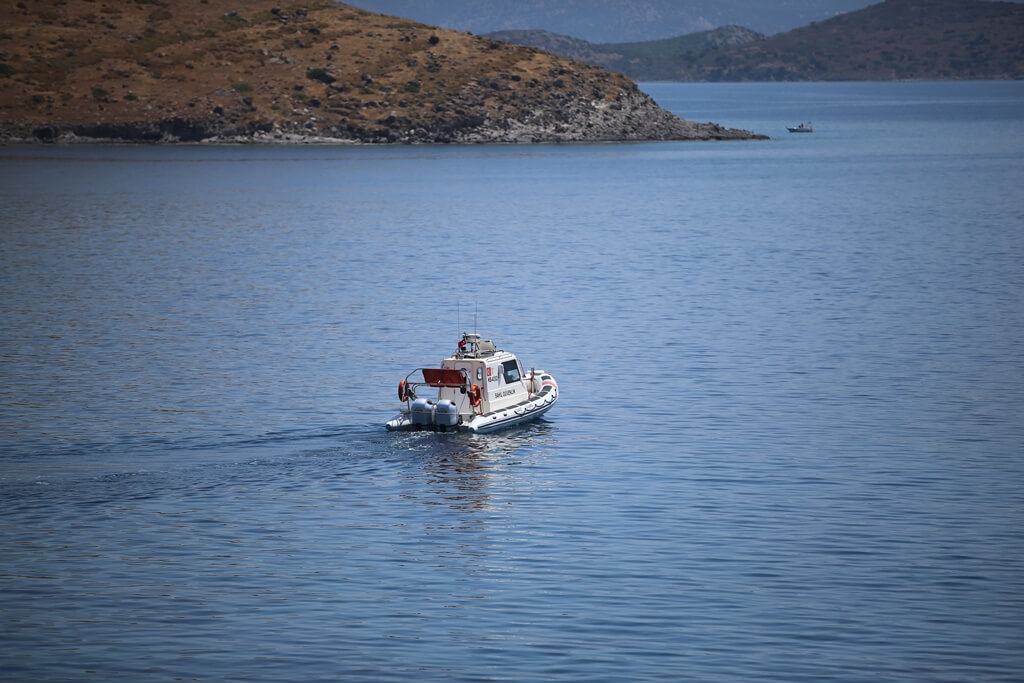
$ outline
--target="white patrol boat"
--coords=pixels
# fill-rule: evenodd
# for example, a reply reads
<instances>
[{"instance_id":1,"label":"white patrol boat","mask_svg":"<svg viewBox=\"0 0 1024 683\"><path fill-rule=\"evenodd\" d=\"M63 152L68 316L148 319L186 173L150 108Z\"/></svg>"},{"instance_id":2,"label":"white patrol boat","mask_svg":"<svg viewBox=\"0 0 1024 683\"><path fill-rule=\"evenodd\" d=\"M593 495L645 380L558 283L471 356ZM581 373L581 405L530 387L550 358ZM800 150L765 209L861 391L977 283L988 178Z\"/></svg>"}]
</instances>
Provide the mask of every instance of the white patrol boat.
<instances>
[{"instance_id":1,"label":"white patrol boat","mask_svg":"<svg viewBox=\"0 0 1024 683\"><path fill-rule=\"evenodd\" d=\"M544 371L532 369L526 374L514 354L496 349L493 341L480 339L479 335L465 333L458 344L458 351L442 361L440 368L417 368L398 384L398 397L405 405L401 413L385 424L388 431L411 431L415 430L489 432L535 419L548 411L558 399L558 387L553 377ZM416 395L422 387L438 388L435 400ZM423 380L413 379L420 372Z\"/></svg>"}]
</instances>

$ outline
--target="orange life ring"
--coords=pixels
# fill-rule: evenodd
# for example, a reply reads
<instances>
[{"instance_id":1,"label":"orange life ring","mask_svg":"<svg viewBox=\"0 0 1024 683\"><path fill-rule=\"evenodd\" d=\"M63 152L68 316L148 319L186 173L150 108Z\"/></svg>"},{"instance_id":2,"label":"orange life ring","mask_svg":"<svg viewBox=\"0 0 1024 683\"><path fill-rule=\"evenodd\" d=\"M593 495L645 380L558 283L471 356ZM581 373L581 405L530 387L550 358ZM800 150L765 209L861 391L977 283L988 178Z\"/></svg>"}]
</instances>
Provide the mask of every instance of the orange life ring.
<instances>
[{"instance_id":1,"label":"orange life ring","mask_svg":"<svg viewBox=\"0 0 1024 683\"><path fill-rule=\"evenodd\" d=\"M399 382L398 389L398 397L400 401L406 401L408 397L408 382L404 379Z\"/></svg>"},{"instance_id":2,"label":"orange life ring","mask_svg":"<svg viewBox=\"0 0 1024 683\"><path fill-rule=\"evenodd\" d=\"M480 406L481 400L481 390L479 386L474 384L470 387L469 392L469 397L471 406L476 407Z\"/></svg>"}]
</instances>

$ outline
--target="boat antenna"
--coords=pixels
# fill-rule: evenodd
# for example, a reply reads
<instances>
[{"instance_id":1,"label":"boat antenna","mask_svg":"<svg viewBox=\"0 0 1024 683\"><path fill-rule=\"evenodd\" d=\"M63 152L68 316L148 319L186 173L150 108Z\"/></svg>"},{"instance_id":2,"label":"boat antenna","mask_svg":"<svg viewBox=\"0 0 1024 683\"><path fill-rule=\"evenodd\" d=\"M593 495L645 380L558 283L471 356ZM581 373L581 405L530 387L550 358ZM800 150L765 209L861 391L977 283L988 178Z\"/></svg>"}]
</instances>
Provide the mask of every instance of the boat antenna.
<instances>
[{"instance_id":1,"label":"boat antenna","mask_svg":"<svg viewBox=\"0 0 1024 683\"><path fill-rule=\"evenodd\" d=\"M477 334L477 314L478 304L476 300L474 303L474 334Z\"/></svg>"}]
</instances>

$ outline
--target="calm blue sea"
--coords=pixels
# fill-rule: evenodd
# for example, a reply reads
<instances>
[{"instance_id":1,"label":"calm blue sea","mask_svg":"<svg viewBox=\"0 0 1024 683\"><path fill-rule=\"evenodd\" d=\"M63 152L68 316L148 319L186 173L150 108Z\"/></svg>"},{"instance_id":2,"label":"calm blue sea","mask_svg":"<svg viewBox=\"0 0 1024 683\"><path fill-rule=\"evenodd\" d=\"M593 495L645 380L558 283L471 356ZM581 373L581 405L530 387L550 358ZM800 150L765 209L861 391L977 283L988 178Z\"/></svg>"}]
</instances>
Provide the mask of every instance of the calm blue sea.
<instances>
[{"instance_id":1,"label":"calm blue sea","mask_svg":"<svg viewBox=\"0 0 1024 683\"><path fill-rule=\"evenodd\" d=\"M324 147L0 147L0 665L6 680L739 681L1020 681L1024 666L1024 82L806 84L645 84L655 99L681 116L769 134L767 142L504 146ZM437 363L472 329L558 378L562 399L542 422L491 436L386 433L382 424L397 411L396 385L412 368ZM811 120L813 135L790 135L784 126Z\"/></svg>"}]
</instances>

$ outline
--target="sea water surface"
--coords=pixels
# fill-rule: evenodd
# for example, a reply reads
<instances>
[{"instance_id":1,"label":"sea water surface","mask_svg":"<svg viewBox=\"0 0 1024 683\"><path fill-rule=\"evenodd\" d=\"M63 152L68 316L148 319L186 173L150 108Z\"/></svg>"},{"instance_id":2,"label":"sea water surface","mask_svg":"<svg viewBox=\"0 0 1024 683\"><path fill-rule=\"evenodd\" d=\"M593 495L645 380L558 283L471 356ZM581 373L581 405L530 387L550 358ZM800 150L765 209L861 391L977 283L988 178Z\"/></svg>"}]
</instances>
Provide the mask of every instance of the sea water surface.
<instances>
[{"instance_id":1,"label":"sea water surface","mask_svg":"<svg viewBox=\"0 0 1024 683\"><path fill-rule=\"evenodd\" d=\"M310 147L93 146L0 148L0 664L6 680L525 680L1018 681L1024 669L1024 82L972 83L644 85L661 104L684 116L772 135L764 142L498 146ZM386 433L399 378L452 352L461 331L474 330L558 378L562 400L541 422L489 436ZM784 127L808 119L814 134L788 135Z\"/></svg>"}]
</instances>

